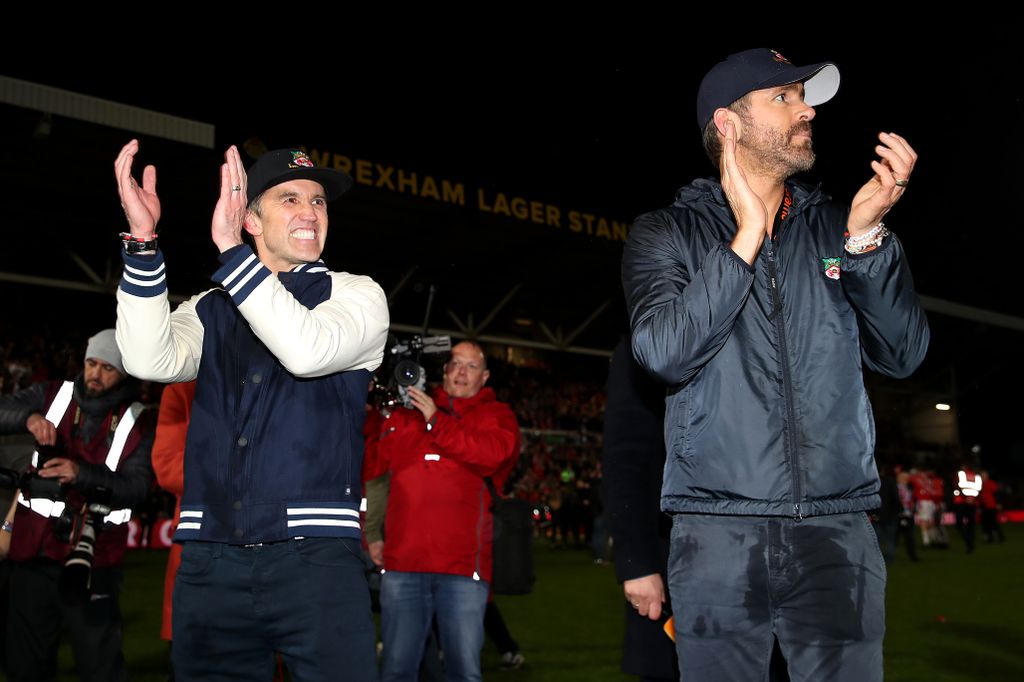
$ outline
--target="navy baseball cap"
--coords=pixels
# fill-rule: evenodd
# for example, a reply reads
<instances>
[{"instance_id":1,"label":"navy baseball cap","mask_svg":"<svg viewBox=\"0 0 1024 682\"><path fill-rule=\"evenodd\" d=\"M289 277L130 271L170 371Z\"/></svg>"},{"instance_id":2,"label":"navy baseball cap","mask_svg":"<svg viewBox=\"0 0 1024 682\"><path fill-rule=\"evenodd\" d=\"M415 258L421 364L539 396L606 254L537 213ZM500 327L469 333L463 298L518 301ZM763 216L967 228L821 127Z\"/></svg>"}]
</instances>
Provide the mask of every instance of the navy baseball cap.
<instances>
[{"instance_id":1,"label":"navy baseball cap","mask_svg":"<svg viewBox=\"0 0 1024 682\"><path fill-rule=\"evenodd\" d=\"M731 55L714 66L703 78L697 95L697 116L699 125L702 131L711 120L715 111L719 108L727 107L751 91L802 82L805 88L804 101L811 107L828 101L837 93L840 80L839 70L834 63L828 62L805 66L795 66L777 51L765 48L755 48Z\"/></svg>"},{"instance_id":2,"label":"navy baseball cap","mask_svg":"<svg viewBox=\"0 0 1024 682\"><path fill-rule=\"evenodd\" d=\"M353 183L352 177L343 171L316 166L304 151L295 149L281 149L265 152L247 171L247 203L252 203L253 199L275 185L298 179L307 179L315 181L323 187L328 201L333 201L350 189Z\"/></svg>"}]
</instances>

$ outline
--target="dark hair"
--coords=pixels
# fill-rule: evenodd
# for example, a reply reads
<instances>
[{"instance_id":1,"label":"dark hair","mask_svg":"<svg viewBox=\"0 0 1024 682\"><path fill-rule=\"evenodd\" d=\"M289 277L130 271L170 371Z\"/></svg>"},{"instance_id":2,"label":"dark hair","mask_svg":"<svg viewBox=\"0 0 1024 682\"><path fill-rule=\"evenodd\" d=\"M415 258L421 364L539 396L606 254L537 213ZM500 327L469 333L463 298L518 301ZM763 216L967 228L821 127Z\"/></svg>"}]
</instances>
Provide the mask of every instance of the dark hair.
<instances>
[{"instance_id":1,"label":"dark hair","mask_svg":"<svg viewBox=\"0 0 1024 682\"><path fill-rule=\"evenodd\" d=\"M703 131L703 146L706 154L716 170L720 168L720 159L723 149L722 142L722 138L718 131L713 117L705 127ZM741 118L747 119L750 105L749 93L730 104L727 108L741 116Z\"/></svg>"},{"instance_id":2,"label":"dark hair","mask_svg":"<svg viewBox=\"0 0 1024 682\"><path fill-rule=\"evenodd\" d=\"M247 210L255 214L255 215L260 216L262 211L262 200L264 196L265 192L262 192L253 198L251 202L250 201L248 205Z\"/></svg>"}]
</instances>

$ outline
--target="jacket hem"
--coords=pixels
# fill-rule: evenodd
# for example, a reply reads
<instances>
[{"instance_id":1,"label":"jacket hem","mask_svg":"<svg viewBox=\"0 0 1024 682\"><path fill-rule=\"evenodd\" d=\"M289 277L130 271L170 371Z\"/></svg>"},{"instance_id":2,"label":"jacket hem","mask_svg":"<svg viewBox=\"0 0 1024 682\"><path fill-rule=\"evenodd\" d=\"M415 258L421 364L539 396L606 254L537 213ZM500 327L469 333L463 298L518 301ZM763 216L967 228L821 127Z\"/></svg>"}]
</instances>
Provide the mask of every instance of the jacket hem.
<instances>
[{"instance_id":1,"label":"jacket hem","mask_svg":"<svg viewBox=\"0 0 1024 682\"><path fill-rule=\"evenodd\" d=\"M667 513L690 513L716 515L759 516L794 516L794 504L788 501L774 502L755 500L711 500L675 495L666 495L662 497L661 509ZM822 500L804 501L800 502L800 516L807 517L867 511L879 508L881 504L881 497L877 494L863 496Z\"/></svg>"}]
</instances>

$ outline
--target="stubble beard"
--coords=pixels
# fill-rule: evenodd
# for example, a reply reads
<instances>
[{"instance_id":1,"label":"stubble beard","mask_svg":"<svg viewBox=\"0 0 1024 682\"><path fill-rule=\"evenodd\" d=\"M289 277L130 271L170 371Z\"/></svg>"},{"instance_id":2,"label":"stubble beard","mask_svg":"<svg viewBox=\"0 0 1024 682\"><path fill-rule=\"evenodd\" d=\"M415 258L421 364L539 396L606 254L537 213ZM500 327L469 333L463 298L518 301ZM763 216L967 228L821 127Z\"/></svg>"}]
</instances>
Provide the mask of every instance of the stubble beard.
<instances>
[{"instance_id":1,"label":"stubble beard","mask_svg":"<svg viewBox=\"0 0 1024 682\"><path fill-rule=\"evenodd\" d=\"M810 134L811 126L809 121L798 122L783 133L765 126L756 125L752 120L744 120L744 134L737 144L745 149L752 169L756 174L783 180L812 168L816 158L810 138L794 142L794 136L800 134Z\"/></svg>"}]
</instances>

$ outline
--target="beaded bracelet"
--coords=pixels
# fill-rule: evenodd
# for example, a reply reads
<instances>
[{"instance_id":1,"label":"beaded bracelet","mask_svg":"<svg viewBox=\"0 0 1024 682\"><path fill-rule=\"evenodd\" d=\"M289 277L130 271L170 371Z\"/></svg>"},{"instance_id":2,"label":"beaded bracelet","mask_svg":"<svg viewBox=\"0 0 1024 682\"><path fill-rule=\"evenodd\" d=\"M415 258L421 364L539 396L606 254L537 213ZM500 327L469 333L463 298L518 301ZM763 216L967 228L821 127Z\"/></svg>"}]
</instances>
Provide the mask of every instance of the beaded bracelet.
<instances>
[{"instance_id":1,"label":"beaded bracelet","mask_svg":"<svg viewBox=\"0 0 1024 682\"><path fill-rule=\"evenodd\" d=\"M4 520L0 527L0 531L8 532L9 533L13 532L14 525L12 521Z\"/></svg>"},{"instance_id":2,"label":"beaded bracelet","mask_svg":"<svg viewBox=\"0 0 1024 682\"><path fill-rule=\"evenodd\" d=\"M856 254L865 253L873 250L880 246L885 237L889 235L890 232L881 221L880 223L863 234L856 237L852 237L846 232L845 250L851 254Z\"/></svg>"}]
</instances>

